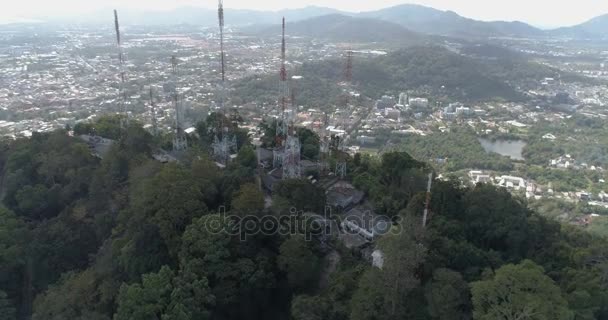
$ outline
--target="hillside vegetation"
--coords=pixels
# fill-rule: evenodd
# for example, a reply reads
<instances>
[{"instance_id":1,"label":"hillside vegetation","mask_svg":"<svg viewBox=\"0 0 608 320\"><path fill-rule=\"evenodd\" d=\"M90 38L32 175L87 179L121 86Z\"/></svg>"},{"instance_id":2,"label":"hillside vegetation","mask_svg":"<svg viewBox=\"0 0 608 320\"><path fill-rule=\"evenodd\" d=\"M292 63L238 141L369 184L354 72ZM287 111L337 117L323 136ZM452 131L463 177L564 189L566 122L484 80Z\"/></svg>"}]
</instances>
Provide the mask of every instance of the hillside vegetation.
<instances>
[{"instance_id":1,"label":"hillside vegetation","mask_svg":"<svg viewBox=\"0 0 608 320\"><path fill-rule=\"evenodd\" d=\"M526 204L506 191L485 184L466 189L457 182L436 180L431 193L429 224L423 229L421 220L427 165L402 152L391 152L379 157L357 155L348 159L348 179L365 193L376 211L394 219L392 232L378 239L374 245L384 253L383 268L372 267L359 251L348 249L332 237L319 242L315 234L291 225L291 207L321 213L326 206L325 192L307 179L284 180L275 185L272 206L266 209L263 193L255 186L256 153L246 140L241 143L236 159L221 171L207 156L213 118L198 125L200 138L190 137L191 149L181 162L161 164L150 157L158 142L134 121L101 160L92 156L84 143L62 130L8 142L2 148L7 190L0 209L0 315L2 319L66 320L233 319L503 319L505 313L519 319L606 319L608 315L608 241L575 228L562 226L526 208ZM243 233L238 224L254 217L286 217L290 232ZM327 281L319 282L330 249L340 257L335 270L324 276ZM104 127L114 122L102 121Z\"/></svg>"},{"instance_id":2,"label":"hillside vegetation","mask_svg":"<svg viewBox=\"0 0 608 320\"><path fill-rule=\"evenodd\" d=\"M527 60L521 56L501 48L496 48L491 52L486 48L466 48L461 55L436 46L421 46L408 48L392 52L385 56L373 58L355 56L353 64L353 83L363 94L372 98L377 98L386 93L397 94L405 90L416 90L463 101L473 101L502 100L517 101L527 98L520 92L527 88L528 83L537 83L542 78L555 76L556 71L550 68ZM304 77L298 84L296 97L303 105L318 106L335 100L341 90L336 84L343 80L344 60L327 60L313 63L306 63L298 69L298 74ZM262 75L245 78L235 84L235 96L238 102L264 101L271 103L276 100L278 75ZM573 81L582 79L571 77Z\"/></svg>"}]
</instances>

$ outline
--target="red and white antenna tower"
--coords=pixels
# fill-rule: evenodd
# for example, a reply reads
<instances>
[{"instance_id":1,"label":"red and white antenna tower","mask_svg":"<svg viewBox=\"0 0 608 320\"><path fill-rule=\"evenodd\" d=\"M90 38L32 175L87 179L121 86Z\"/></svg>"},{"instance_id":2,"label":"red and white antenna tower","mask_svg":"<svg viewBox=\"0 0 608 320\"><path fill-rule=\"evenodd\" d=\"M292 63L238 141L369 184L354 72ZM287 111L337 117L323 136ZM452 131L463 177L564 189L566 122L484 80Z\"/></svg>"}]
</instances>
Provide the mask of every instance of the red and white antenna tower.
<instances>
[{"instance_id":1,"label":"red and white antenna tower","mask_svg":"<svg viewBox=\"0 0 608 320\"><path fill-rule=\"evenodd\" d=\"M294 118L295 110L291 110L291 116L287 117L287 105L289 101L289 86L286 68L286 52L285 29L285 19L283 16L282 23L281 61L280 76L280 96L279 101L281 109L281 122L277 124L276 138L278 147L283 146L281 163L283 171L283 179L298 178L301 176L301 168L300 164L301 156L300 152L301 146L300 142L295 133ZM275 153L275 159L279 158Z\"/></svg>"},{"instance_id":2,"label":"red and white antenna tower","mask_svg":"<svg viewBox=\"0 0 608 320\"><path fill-rule=\"evenodd\" d=\"M220 55L221 73L220 94L219 101L221 112L221 117L212 147L214 156L220 163L225 164L227 163L232 149L236 147L236 136L229 138L229 129L226 122L227 116L225 104L225 95L226 90L225 85L225 75L226 71L224 45L224 15L223 0L218 0L218 17L220 36Z\"/></svg>"}]
</instances>

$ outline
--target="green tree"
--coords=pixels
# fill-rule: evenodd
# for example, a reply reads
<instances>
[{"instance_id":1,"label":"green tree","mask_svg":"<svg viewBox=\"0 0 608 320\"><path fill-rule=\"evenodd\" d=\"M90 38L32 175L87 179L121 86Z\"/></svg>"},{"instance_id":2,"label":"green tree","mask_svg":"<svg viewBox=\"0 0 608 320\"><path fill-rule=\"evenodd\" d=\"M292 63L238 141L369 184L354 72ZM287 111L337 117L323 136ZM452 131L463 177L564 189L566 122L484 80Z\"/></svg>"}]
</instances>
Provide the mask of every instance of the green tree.
<instances>
[{"instance_id":1,"label":"green tree","mask_svg":"<svg viewBox=\"0 0 608 320\"><path fill-rule=\"evenodd\" d=\"M553 319L572 319L573 315L559 289L551 279L544 274L544 269L528 259L517 265L506 265L497 270L495 275L488 279L472 283L471 288L474 311L473 315L475 320L488 320L503 319L507 320L524 319L538 320Z\"/></svg>"},{"instance_id":2,"label":"green tree","mask_svg":"<svg viewBox=\"0 0 608 320\"><path fill-rule=\"evenodd\" d=\"M33 320L48 320L77 319L82 320L91 319L100 320L105 319L109 320L110 318L102 313L101 310L96 310L100 299L96 284L95 271L88 269L80 273L71 273L64 274L60 280L55 284L49 287L45 293L37 296L34 305Z\"/></svg>"},{"instance_id":3,"label":"green tree","mask_svg":"<svg viewBox=\"0 0 608 320\"><path fill-rule=\"evenodd\" d=\"M142 275L142 284L137 283L130 285L123 284L121 288L117 299L118 305L114 320L139 320L160 319L171 302L171 294L173 290L172 282L174 275L173 271L165 265L158 273Z\"/></svg>"},{"instance_id":4,"label":"green tree","mask_svg":"<svg viewBox=\"0 0 608 320\"><path fill-rule=\"evenodd\" d=\"M324 208L326 199L324 191L306 179L289 179L287 180L283 180L277 183L273 187L273 196L281 197L288 200L292 206L299 210L317 212L322 212Z\"/></svg>"},{"instance_id":5,"label":"green tree","mask_svg":"<svg viewBox=\"0 0 608 320\"><path fill-rule=\"evenodd\" d=\"M381 273L382 271L376 268L371 268L362 275L359 281L359 285L357 289L354 293L350 305L350 320L381 320L389 318L388 309L386 303L382 277Z\"/></svg>"},{"instance_id":6,"label":"green tree","mask_svg":"<svg viewBox=\"0 0 608 320\"><path fill-rule=\"evenodd\" d=\"M239 165L247 168L256 169L257 167L257 157L255 151L252 146L247 145L243 147L242 147L237 154L237 156L236 160Z\"/></svg>"},{"instance_id":7,"label":"green tree","mask_svg":"<svg viewBox=\"0 0 608 320\"><path fill-rule=\"evenodd\" d=\"M21 314L26 302L23 298L31 296L31 286L24 286L22 280L26 276L27 272L26 266L29 260L29 244L31 237L30 231L24 222L17 217L12 211L0 206L0 293L5 296L0 296L0 304L4 305L4 308L17 308ZM10 310L7 310L7 315L11 315ZM0 315L4 313L0 312Z\"/></svg>"},{"instance_id":8,"label":"green tree","mask_svg":"<svg viewBox=\"0 0 608 320\"><path fill-rule=\"evenodd\" d=\"M299 290L303 290L311 288L315 286L317 282L320 269L320 263L319 259L310 248L310 243L305 240L304 236L300 235L293 235L280 246L280 254L277 261L279 268L287 274L287 278L291 287Z\"/></svg>"},{"instance_id":9,"label":"green tree","mask_svg":"<svg viewBox=\"0 0 608 320\"><path fill-rule=\"evenodd\" d=\"M291 315L294 320L319 320L328 319L327 312L328 307L326 302L322 297L318 296L298 295L293 298L291 306Z\"/></svg>"},{"instance_id":10,"label":"green tree","mask_svg":"<svg viewBox=\"0 0 608 320\"><path fill-rule=\"evenodd\" d=\"M264 195L258 188L255 184L249 183L241 186L232 200L231 207L234 211L241 215L247 215L251 214L258 215L262 213L264 209Z\"/></svg>"},{"instance_id":11,"label":"green tree","mask_svg":"<svg viewBox=\"0 0 608 320\"><path fill-rule=\"evenodd\" d=\"M180 263L183 273L187 273L196 279L206 278L211 292L215 299L215 306L212 313L212 317L219 317L240 318L252 316L256 314L263 316L269 307L269 289L275 287L275 280L273 275L276 271L272 266L271 259L260 246L249 239L242 241L233 236L237 230L232 221L219 214L204 215L192 223L187 229L183 236L182 249L180 256ZM253 246L252 250L246 247Z\"/></svg>"},{"instance_id":12,"label":"green tree","mask_svg":"<svg viewBox=\"0 0 608 320\"><path fill-rule=\"evenodd\" d=\"M420 284L420 278L418 274L419 269L426 259L427 251L422 241L422 237L421 222L412 217L406 217L402 223L402 230L385 236L379 241L379 248L383 251L384 261L380 275L381 282L379 284L383 289L389 315L394 318L402 311L398 310L401 301L405 300L407 295Z\"/></svg>"},{"instance_id":13,"label":"green tree","mask_svg":"<svg viewBox=\"0 0 608 320\"><path fill-rule=\"evenodd\" d=\"M0 320L16 320L16 310L12 303L8 298L6 293L5 292L0 290Z\"/></svg>"},{"instance_id":14,"label":"green tree","mask_svg":"<svg viewBox=\"0 0 608 320\"><path fill-rule=\"evenodd\" d=\"M440 269L434 270L432 281L426 285L425 291L425 295L428 305L429 314L435 319L442 320L467 320L470 313L469 286L459 273L448 269Z\"/></svg>"},{"instance_id":15,"label":"green tree","mask_svg":"<svg viewBox=\"0 0 608 320\"><path fill-rule=\"evenodd\" d=\"M313 160L317 158L319 154L320 150L320 139L318 135L310 129L304 128L297 128L297 135L301 143L301 150L302 156L306 159Z\"/></svg>"},{"instance_id":16,"label":"green tree","mask_svg":"<svg viewBox=\"0 0 608 320\"><path fill-rule=\"evenodd\" d=\"M183 232L193 219L207 213L207 206L201 199L203 195L197 185L197 181L193 180L189 171L178 165L170 164L165 166L151 179L142 181L140 185L136 187L131 197L131 207L128 212L132 215L126 217L130 222L139 224L152 223L156 226L171 255L176 257L180 249L181 237Z\"/></svg>"}]
</instances>

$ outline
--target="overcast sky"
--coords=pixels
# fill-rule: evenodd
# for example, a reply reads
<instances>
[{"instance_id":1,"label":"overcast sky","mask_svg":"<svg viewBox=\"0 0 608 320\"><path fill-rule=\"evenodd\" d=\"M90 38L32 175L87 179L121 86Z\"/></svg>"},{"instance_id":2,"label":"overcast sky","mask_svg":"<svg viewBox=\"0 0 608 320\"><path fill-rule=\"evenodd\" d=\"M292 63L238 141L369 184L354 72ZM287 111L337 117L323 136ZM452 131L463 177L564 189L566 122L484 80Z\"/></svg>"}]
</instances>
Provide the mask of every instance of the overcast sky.
<instances>
[{"instance_id":1,"label":"overcast sky","mask_svg":"<svg viewBox=\"0 0 608 320\"><path fill-rule=\"evenodd\" d=\"M563 26L577 24L599 15L608 13L608 0L453 0L300 0L225 0L225 7L268 10L277 10L285 8L297 8L309 5L325 6L350 11L363 11L377 9L403 3L416 3L444 10L452 10L463 16L481 20L519 20L543 27ZM127 8L143 8L163 10L186 5L205 7L216 7L218 1L210 0L4 0L3 9L0 13L0 19L5 19L18 17L27 18L34 16L52 16L77 14L100 9L114 7Z\"/></svg>"}]
</instances>

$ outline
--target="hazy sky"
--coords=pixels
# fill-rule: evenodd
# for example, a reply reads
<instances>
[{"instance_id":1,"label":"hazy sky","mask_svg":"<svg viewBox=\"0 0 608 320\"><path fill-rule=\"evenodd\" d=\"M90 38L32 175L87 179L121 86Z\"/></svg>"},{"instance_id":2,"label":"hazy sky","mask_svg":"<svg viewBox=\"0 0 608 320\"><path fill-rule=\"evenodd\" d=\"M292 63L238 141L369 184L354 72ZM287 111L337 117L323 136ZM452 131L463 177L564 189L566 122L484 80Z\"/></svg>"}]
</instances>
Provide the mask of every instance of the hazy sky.
<instances>
[{"instance_id":1,"label":"hazy sky","mask_svg":"<svg viewBox=\"0 0 608 320\"><path fill-rule=\"evenodd\" d=\"M444 10L452 10L464 16L481 20L521 20L539 26L561 26L577 24L598 15L608 13L608 0L454 0L306 0L224 0L226 8L239 8L273 10L288 8L297 8L309 5L325 6L350 11L361 11L377 9L403 3L415 3L425 5ZM170 9L178 6L191 5L205 7L216 7L217 1L211 0L4 0L3 9L0 13L0 18L4 19L18 17L69 15L110 7L129 8Z\"/></svg>"}]
</instances>

